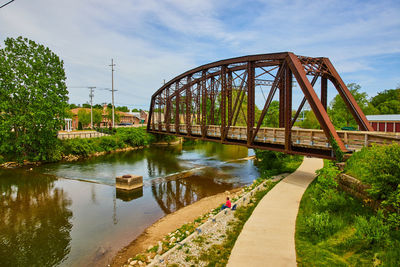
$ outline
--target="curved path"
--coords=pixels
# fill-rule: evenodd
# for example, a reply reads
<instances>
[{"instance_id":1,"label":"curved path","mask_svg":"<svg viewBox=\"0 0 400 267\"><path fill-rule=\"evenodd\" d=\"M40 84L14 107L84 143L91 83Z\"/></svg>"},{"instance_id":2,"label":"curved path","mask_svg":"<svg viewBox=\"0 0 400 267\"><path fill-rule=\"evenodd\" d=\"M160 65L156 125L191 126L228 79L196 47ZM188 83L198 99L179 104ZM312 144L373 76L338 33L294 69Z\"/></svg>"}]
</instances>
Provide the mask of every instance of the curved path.
<instances>
[{"instance_id":1,"label":"curved path","mask_svg":"<svg viewBox=\"0 0 400 267\"><path fill-rule=\"evenodd\" d=\"M295 229L296 219L300 202L303 194L308 186L316 176L315 171L323 167L323 163L322 159L310 158L305 157L303 163L295 172L288 176L279 183L261 200L244 226L235 244L227 265L228 267L245 266L296 266L295 235Z\"/></svg>"}]
</instances>

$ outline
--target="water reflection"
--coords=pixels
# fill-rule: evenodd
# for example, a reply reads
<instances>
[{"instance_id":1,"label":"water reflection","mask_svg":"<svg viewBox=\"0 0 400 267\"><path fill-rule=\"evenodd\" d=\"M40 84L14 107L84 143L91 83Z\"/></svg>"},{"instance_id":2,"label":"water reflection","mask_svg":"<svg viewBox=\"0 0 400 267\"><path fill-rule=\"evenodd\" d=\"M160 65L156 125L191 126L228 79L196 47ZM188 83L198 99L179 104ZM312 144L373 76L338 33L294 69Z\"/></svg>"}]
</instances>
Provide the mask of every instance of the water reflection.
<instances>
[{"instance_id":1,"label":"water reflection","mask_svg":"<svg viewBox=\"0 0 400 267\"><path fill-rule=\"evenodd\" d=\"M191 204L202 198L232 189L234 185L226 180L230 175L218 172L216 169L210 168L206 168L196 172L187 178L169 180L165 181L153 180L151 185L153 196L162 210L167 214L171 213L183 207Z\"/></svg>"},{"instance_id":2,"label":"water reflection","mask_svg":"<svg viewBox=\"0 0 400 267\"><path fill-rule=\"evenodd\" d=\"M0 262L2 266L54 266L60 264L70 252L70 233L72 226L70 222L72 214L69 208L71 201L63 190L54 186L54 178L47 176L29 173L23 170L0 170L0 222Z\"/></svg>"},{"instance_id":3,"label":"water reflection","mask_svg":"<svg viewBox=\"0 0 400 267\"><path fill-rule=\"evenodd\" d=\"M117 198L125 202L128 202L139 198L143 196L143 187L135 189L129 191L127 190L122 190L116 189L116 198Z\"/></svg>"}]
</instances>

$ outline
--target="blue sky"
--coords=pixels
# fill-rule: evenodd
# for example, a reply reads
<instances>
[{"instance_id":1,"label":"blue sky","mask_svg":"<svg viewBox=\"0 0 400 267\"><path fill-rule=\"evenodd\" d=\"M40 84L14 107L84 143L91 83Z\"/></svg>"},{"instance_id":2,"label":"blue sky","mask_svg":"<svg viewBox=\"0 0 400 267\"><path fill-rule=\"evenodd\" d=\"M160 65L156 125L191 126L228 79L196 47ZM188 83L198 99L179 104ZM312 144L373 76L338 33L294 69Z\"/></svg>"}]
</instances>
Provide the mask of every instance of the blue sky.
<instances>
[{"instance_id":1,"label":"blue sky","mask_svg":"<svg viewBox=\"0 0 400 267\"><path fill-rule=\"evenodd\" d=\"M67 85L71 87L84 86L111 87L110 62L113 57L116 64L115 80L116 94L116 104L147 109L151 96L162 84L164 79L168 80L194 67L221 59L252 54L290 51L300 55L329 57L346 83L357 82L370 97L383 90L400 86L400 1L284 1L172 0L112 0L108 1L92 0L16 0L0 10L0 46L6 37L24 36L48 46L64 60L67 77ZM70 88L70 103L84 103L88 101L88 90L84 88ZM110 102L111 96L108 91L96 90L94 99L95 103ZM300 102L300 92L295 91L294 102ZM333 88L329 88L329 100L336 94ZM259 104L263 96L256 95ZM8 0L0 0L1 5Z\"/></svg>"}]
</instances>

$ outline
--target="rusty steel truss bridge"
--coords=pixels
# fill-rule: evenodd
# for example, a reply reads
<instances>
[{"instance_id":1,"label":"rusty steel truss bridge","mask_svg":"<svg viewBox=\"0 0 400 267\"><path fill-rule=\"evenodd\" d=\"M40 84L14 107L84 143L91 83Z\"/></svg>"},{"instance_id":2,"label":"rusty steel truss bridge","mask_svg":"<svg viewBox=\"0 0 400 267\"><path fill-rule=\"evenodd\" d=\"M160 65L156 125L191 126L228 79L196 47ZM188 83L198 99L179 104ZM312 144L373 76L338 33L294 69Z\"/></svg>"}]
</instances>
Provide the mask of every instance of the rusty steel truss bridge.
<instances>
[{"instance_id":1,"label":"rusty steel truss bridge","mask_svg":"<svg viewBox=\"0 0 400 267\"><path fill-rule=\"evenodd\" d=\"M165 84L152 95L147 130L152 133L168 134L185 137L220 142L224 144L243 145L248 147L331 159L335 158L338 152L348 153L373 143L390 143L394 141L400 143L398 138L371 132L373 130L359 106L328 58L321 57L315 58L296 55L290 52L254 55L233 58L206 64L183 73ZM359 127L360 131L336 131L327 113L328 80L332 83L343 100ZM301 129L293 126L307 101L322 130ZM270 107L276 93L279 100L279 122L276 128L266 127L268 119L272 111ZM292 105L294 84L299 87L303 97L295 114ZM263 95L263 107L260 111L256 106L256 88L260 88ZM318 79L319 89L315 89Z\"/></svg>"}]
</instances>

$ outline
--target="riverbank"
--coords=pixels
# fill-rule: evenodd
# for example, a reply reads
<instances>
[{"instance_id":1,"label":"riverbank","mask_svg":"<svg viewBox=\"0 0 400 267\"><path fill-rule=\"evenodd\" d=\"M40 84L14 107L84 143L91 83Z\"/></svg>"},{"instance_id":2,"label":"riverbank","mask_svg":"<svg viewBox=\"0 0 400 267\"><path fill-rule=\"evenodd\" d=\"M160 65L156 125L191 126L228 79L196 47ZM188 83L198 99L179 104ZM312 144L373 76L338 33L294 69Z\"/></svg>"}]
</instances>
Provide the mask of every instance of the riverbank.
<instances>
[{"instance_id":1,"label":"riverbank","mask_svg":"<svg viewBox=\"0 0 400 267\"><path fill-rule=\"evenodd\" d=\"M225 202L226 196L230 196L242 190L242 188L235 188L235 189L209 197L204 198L196 202L177 211L167 215L159 220L149 227L137 238L124 248L117 253L110 264L110 266L117 267L124 265L132 255L134 255L145 252L149 246L153 246L157 241L162 240L164 236L177 229L183 225L194 220L204 213L206 213Z\"/></svg>"},{"instance_id":2,"label":"riverbank","mask_svg":"<svg viewBox=\"0 0 400 267\"><path fill-rule=\"evenodd\" d=\"M0 155L0 168L16 168L30 166L37 166L44 163L52 163L66 161L66 162L75 161L117 152L124 152L133 150L142 149L151 145L165 146L172 145L176 145L182 143L182 138L177 139L173 136L148 134L143 126L137 128L121 128L116 130L114 134L100 137L88 138L79 138L58 140L58 143L47 160L39 161L30 158L28 159L15 159L9 158L6 162L6 159Z\"/></svg>"}]
</instances>

